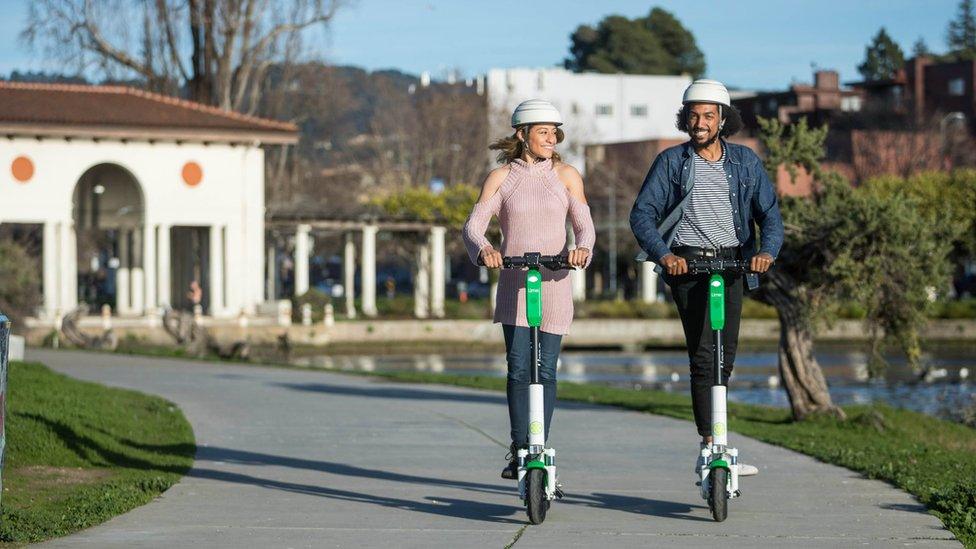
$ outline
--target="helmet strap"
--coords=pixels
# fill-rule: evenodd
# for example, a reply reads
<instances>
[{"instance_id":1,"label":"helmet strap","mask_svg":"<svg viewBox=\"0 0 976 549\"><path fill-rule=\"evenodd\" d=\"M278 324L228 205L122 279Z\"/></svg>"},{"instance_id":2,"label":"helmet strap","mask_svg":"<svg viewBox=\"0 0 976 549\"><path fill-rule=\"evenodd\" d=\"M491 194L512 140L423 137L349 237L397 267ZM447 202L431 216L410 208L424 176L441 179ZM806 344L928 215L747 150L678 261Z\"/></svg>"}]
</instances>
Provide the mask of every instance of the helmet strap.
<instances>
[{"instance_id":1,"label":"helmet strap","mask_svg":"<svg viewBox=\"0 0 976 549\"><path fill-rule=\"evenodd\" d=\"M529 147L528 138L528 131L531 126L527 124L522 126L518 129L521 131L522 137L521 135L522 151L523 155L527 155L531 161L535 162L535 155L531 151Z\"/></svg>"}]
</instances>

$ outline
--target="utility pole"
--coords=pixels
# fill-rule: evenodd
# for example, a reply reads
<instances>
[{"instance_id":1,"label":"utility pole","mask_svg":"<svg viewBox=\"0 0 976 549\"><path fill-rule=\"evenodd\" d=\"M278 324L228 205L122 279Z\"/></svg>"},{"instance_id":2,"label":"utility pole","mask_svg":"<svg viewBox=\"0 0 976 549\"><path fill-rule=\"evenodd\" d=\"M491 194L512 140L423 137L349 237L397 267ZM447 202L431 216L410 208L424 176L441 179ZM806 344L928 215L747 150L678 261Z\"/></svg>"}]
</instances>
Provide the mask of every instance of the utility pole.
<instances>
[{"instance_id":1,"label":"utility pole","mask_svg":"<svg viewBox=\"0 0 976 549\"><path fill-rule=\"evenodd\" d=\"M617 236L616 232L617 224L615 192L615 186L612 180L609 186L609 199L608 210L610 226L609 243L609 254L608 287L611 298L616 300L617 292Z\"/></svg>"}]
</instances>

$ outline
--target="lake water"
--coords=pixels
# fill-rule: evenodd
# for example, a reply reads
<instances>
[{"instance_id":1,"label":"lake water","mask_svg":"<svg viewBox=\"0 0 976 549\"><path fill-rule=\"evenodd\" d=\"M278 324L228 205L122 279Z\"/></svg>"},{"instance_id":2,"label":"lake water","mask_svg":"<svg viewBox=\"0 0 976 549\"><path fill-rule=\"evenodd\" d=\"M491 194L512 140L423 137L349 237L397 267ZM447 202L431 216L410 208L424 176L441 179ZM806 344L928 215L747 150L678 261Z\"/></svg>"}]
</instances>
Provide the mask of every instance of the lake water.
<instances>
[{"instance_id":1,"label":"lake water","mask_svg":"<svg viewBox=\"0 0 976 549\"><path fill-rule=\"evenodd\" d=\"M858 347L818 345L816 355L827 379L833 399L838 404L862 404L879 401L937 416L951 416L954 410L976 404L976 348L972 345L952 345L932 349L923 355L923 362L929 366L929 375L922 379L906 365L905 360L895 355L886 357L890 364L883 379L869 380L868 375L868 354ZM644 389L656 389L688 393L688 355L682 350L654 350L640 353L575 351L567 350L562 353L557 374L560 381L595 383ZM503 354L435 354L358 356L307 356L294 358L292 362L297 365L364 371L425 371L441 373L503 377L507 374ZM776 348L745 348L738 354L729 392L730 401L785 407L789 404L786 393L779 385Z\"/></svg>"}]
</instances>

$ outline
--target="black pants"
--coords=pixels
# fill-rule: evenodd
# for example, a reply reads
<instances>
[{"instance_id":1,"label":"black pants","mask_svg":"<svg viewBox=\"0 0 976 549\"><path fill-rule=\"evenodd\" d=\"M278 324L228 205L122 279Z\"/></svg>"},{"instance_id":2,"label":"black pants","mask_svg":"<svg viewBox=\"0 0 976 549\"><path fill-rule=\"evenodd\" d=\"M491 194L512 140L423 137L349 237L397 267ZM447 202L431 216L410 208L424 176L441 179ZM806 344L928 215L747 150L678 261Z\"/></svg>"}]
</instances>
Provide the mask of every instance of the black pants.
<instances>
[{"instance_id":1,"label":"black pants","mask_svg":"<svg viewBox=\"0 0 976 549\"><path fill-rule=\"evenodd\" d=\"M686 275L675 277L664 275L665 282L670 286L683 326L690 363L692 404L698 433L702 436L711 436L711 400L710 389L714 380L713 332L711 328L708 301L709 275ZM726 275L725 280L726 289L725 308L726 320L723 335L724 358L722 384L726 385L733 368L737 347L743 297L744 280L742 275Z\"/></svg>"}]
</instances>

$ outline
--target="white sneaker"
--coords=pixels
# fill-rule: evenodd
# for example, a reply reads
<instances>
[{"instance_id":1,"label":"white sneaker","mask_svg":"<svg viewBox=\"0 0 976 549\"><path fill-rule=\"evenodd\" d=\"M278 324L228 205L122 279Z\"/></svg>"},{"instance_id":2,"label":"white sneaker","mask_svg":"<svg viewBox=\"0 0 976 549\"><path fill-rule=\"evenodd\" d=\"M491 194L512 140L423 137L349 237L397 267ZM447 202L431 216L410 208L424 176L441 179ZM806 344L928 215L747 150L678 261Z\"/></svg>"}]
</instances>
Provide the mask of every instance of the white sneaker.
<instances>
[{"instance_id":1,"label":"white sneaker","mask_svg":"<svg viewBox=\"0 0 976 549\"><path fill-rule=\"evenodd\" d=\"M738 476L752 476L757 475L759 471L755 466L746 464L740 462L738 465Z\"/></svg>"},{"instance_id":2,"label":"white sneaker","mask_svg":"<svg viewBox=\"0 0 976 549\"><path fill-rule=\"evenodd\" d=\"M705 458L701 454L701 450L705 448L706 444L700 442L700 446L698 454L694 471L695 475L700 478L701 474L701 471L705 464Z\"/></svg>"}]
</instances>

